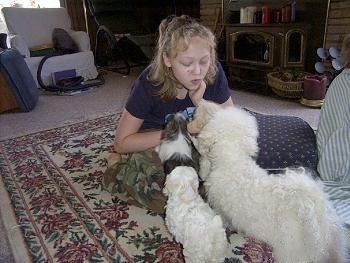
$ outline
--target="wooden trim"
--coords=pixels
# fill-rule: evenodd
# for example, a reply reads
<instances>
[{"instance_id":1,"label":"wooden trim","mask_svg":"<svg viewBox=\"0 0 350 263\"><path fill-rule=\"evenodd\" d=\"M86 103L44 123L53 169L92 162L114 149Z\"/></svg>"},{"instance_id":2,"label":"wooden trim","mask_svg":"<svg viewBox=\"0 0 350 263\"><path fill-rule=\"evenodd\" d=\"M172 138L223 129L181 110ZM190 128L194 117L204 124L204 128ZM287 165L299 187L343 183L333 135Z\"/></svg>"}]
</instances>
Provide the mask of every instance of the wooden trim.
<instances>
[{"instance_id":1,"label":"wooden trim","mask_svg":"<svg viewBox=\"0 0 350 263\"><path fill-rule=\"evenodd\" d=\"M328 0L327 11L326 17L325 30L323 40L323 47L327 46L326 45L326 41L328 29L328 24L329 16L330 6L331 0Z\"/></svg>"},{"instance_id":2,"label":"wooden trim","mask_svg":"<svg viewBox=\"0 0 350 263\"><path fill-rule=\"evenodd\" d=\"M0 100L0 112L4 112L9 110L17 108L18 106L14 96L13 95L5 78L4 79L3 73L0 73L0 95L1 93Z\"/></svg>"},{"instance_id":3,"label":"wooden trim","mask_svg":"<svg viewBox=\"0 0 350 263\"><path fill-rule=\"evenodd\" d=\"M66 0L65 2L65 6L69 15L70 19L71 19L72 29L78 31L86 31L85 15L83 1L81 0Z\"/></svg>"}]
</instances>

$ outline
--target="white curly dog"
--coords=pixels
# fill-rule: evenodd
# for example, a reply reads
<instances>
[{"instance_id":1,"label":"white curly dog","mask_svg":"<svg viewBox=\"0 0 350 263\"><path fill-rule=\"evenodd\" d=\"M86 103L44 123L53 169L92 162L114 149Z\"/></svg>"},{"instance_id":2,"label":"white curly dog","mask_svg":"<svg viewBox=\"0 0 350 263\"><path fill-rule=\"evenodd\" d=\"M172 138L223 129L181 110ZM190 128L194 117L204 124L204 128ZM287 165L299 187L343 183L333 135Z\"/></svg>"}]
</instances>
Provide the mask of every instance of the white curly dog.
<instances>
[{"instance_id":1,"label":"white curly dog","mask_svg":"<svg viewBox=\"0 0 350 263\"><path fill-rule=\"evenodd\" d=\"M314 180L305 169L287 169L285 173L277 175L269 175L265 170L258 166L254 158L258 151L257 137L258 133L256 119L249 113L236 107L223 108L216 104L209 102L203 102L197 107L193 122L188 123L188 132L193 133L198 133L194 143L201 156L200 163L200 175L204 181L209 203L230 225L233 229L243 232L248 236L264 241L273 247L275 261L293 263L307 262L328 263L345 263L346 248L343 228L341 223L323 190L322 182Z\"/></svg>"},{"instance_id":2,"label":"white curly dog","mask_svg":"<svg viewBox=\"0 0 350 263\"><path fill-rule=\"evenodd\" d=\"M221 217L215 213L201 197L198 192L198 176L194 168L186 166L177 166L167 177L163 193L168 196L166 208L166 224L169 231L174 235L175 239L183 245L183 253L186 263L216 263L223 262L227 253L228 244L225 231Z\"/></svg>"},{"instance_id":3,"label":"white curly dog","mask_svg":"<svg viewBox=\"0 0 350 263\"><path fill-rule=\"evenodd\" d=\"M163 133L163 138L161 143L156 149L163 164L166 174L166 180L163 192L168 198L166 206L166 216L165 220L167 228L174 236L176 241L183 245L183 254L187 263L218 263L223 261L227 252L227 248L228 244L221 217L214 212L203 200L198 192L199 183L198 178L198 174L192 166L191 149L191 141L187 132L187 122L181 114L176 114L171 121L167 124Z\"/></svg>"}]
</instances>

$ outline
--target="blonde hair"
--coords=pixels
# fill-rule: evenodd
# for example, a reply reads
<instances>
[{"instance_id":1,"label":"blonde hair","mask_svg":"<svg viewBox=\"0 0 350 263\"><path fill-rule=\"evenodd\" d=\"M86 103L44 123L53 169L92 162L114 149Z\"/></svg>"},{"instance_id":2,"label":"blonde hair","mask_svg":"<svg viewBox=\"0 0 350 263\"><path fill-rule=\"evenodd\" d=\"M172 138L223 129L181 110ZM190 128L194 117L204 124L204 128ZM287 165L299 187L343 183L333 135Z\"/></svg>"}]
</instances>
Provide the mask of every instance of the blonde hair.
<instances>
[{"instance_id":1,"label":"blonde hair","mask_svg":"<svg viewBox=\"0 0 350 263\"><path fill-rule=\"evenodd\" d=\"M154 95L159 95L163 101L168 102L175 99L177 94L176 89L182 86L173 74L172 70L165 65L163 58L163 54L170 56L176 55L180 51L185 51L188 47L192 38L197 36L207 40L210 48L210 61L211 61L208 72L204 80L206 84L213 84L217 71L218 71L217 66L216 42L214 34L206 27L197 22L196 20L186 15L180 16L172 16L162 20L159 26L159 34L156 51L153 59L151 63L151 69L148 78L153 84L160 87L160 90Z\"/></svg>"},{"instance_id":2,"label":"blonde hair","mask_svg":"<svg viewBox=\"0 0 350 263\"><path fill-rule=\"evenodd\" d=\"M346 67L346 68L350 66L350 34L349 34L345 36L342 43L341 54L344 61L344 67Z\"/></svg>"}]
</instances>

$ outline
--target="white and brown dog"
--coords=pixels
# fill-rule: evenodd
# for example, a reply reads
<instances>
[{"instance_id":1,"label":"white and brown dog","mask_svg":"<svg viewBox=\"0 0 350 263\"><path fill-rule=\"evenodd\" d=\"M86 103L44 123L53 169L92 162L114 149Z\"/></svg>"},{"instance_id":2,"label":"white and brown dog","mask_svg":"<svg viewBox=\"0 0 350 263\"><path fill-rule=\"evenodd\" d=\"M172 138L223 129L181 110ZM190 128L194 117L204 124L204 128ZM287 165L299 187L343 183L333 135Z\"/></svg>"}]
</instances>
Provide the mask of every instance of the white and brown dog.
<instances>
[{"instance_id":1,"label":"white and brown dog","mask_svg":"<svg viewBox=\"0 0 350 263\"><path fill-rule=\"evenodd\" d=\"M186 128L187 124L186 119L180 114L175 114L173 118L166 126L163 139L157 150L167 175L165 186L163 192L168 198L166 206L166 216L165 220L167 228L174 236L176 241L183 245L183 252L186 262L206 263L204 262L218 263L223 261L227 252L227 242L225 230L220 216L215 213L203 200L198 192L199 181L197 173L193 167L193 162L191 156L191 142Z\"/></svg>"},{"instance_id":2,"label":"white and brown dog","mask_svg":"<svg viewBox=\"0 0 350 263\"><path fill-rule=\"evenodd\" d=\"M305 169L287 169L285 173L277 175L269 175L265 170L258 166L254 158L258 151L257 137L258 131L256 120L252 115L245 111L236 107L223 108L211 102L202 102L197 109L193 121L189 123L188 128L190 133L198 133L194 143L201 155L200 164L200 175L204 181L209 204L230 224L232 229L243 232L247 235L265 242L273 247L275 262L297 263L301 262L334 263L345 263L345 243L342 225L325 192L321 181L315 181Z\"/></svg>"},{"instance_id":3,"label":"white and brown dog","mask_svg":"<svg viewBox=\"0 0 350 263\"><path fill-rule=\"evenodd\" d=\"M168 116L166 125L162 133L162 139L161 144L156 147L156 151L163 165L164 171L165 174L169 174L175 167L180 166L188 166L195 167L192 157L192 144L190 135L187 130L187 122L184 116L180 113L176 113Z\"/></svg>"}]
</instances>

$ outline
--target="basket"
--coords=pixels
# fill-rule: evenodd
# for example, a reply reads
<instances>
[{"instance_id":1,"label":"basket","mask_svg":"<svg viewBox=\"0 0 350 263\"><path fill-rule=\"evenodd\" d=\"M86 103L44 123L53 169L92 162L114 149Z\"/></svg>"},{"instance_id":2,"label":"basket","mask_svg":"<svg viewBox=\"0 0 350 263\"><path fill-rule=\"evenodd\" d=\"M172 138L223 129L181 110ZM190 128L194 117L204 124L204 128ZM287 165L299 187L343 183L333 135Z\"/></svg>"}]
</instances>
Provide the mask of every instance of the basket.
<instances>
[{"instance_id":1,"label":"basket","mask_svg":"<svg viewBox=\"0 0 350 263\"><path fill-rule=\"evenodd\" d=\"M293 98L298 99L296 98L301 98L303 91L303 80L299 81L292 81L286 82L274 76L280 72L271 72L267 74L267 78L268 84L272 89L274 93L281 97L288 98Z\"/></svg>"}]
</instances>

